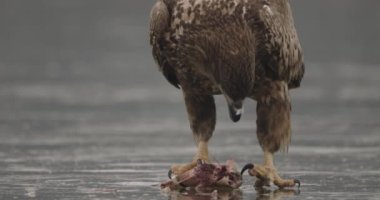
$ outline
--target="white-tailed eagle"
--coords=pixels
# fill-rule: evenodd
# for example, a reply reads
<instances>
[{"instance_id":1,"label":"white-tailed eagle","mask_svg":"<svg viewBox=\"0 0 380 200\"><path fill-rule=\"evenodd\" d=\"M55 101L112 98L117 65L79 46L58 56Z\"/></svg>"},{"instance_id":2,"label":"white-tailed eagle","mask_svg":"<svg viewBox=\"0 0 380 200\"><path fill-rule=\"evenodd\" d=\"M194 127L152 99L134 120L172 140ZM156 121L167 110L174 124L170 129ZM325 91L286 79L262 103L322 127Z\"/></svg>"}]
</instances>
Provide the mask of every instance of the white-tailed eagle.
<instances>
[{"instance_id":1,"label":"white-tailed eagle","mask_svg":"<svg viewBox=\"0 0 380 200\"><path fill-rule=\"evenodd\" d=\"M295 28L291 10L289 0L158 0L151 11L150 28L150 40L153 50L153 56L166 79L174 86L182 89L191 127L198 150L192 162L181 165L175 165L171 166L171 172L177 175L181 174L195 167L198 159L209 161L208 148L208 142L213 133L216 120L216 111L213 95L220 94L224 96L228 105L230 118L236 123L241 117L244 100L249 97L257 102L257 136L264 153L264 163L260 165L247 164L242 171L249 169L250 175L258 177L256 186L265 186L272 182L279 187L293 187L300 182L294 179L282 179L278 174L273 162L273 154L280 150L287 151L291 136L290 112L291 108L289 90L299 87L304 73L304 64L302 51Z\"/></svg>"}]
</instances>

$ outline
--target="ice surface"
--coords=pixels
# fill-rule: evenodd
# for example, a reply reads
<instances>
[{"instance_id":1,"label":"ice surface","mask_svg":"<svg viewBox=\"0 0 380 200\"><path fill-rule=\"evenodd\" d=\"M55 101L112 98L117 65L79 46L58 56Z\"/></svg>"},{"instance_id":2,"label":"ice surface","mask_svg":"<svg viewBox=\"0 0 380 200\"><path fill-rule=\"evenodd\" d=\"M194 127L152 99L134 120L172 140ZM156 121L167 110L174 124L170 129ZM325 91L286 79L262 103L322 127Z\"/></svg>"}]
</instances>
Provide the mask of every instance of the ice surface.
<instances>
[{"instance_id":1,"label":"ice surface","mask_svg":"<svg viewBox=\"0 0 380 200\"><path fill-rule=\"evenodd\" d=\"M171 164L187 162L193 157L195 150L180 91L169 85L155 67L149 49L147 35L147 18L152 1L68 1L52 0L21 4L16 1L5 1L1 3L0 22L2 26L0 55L0 199L188 199L212 198L187 191L169 194L161 193L159 183L167 178L167 172ZM275 160L278 169L284 177L301 179L302 185L299 191L255 191L252 186L254 180L245 174L242 188L232 193L218 193L222 199L380 199L380 67L375 63L377 51L376 41L364 43L372 34L378 38L379 29L366 33L353 32L349 19L333 19L345 21L337 27L327 17L332 16L343 16L345 9L334 2L322 10L330 15L313 17L315 13L309 4L322 6L324 1L292 1L296 6L296 18L307 56L306 75L301 88L291 92L293 105L292 124L293 132L292 143L288 154L277 153ZM224 99L217 96L218 116L217 127L210 144L211 158L218 163L232 158L241 167L248 162L261 163L262 153L255 136L255 103L247 100L244 106L245 112L240 122L235 124L229 120L227 107ZM355 20L373 20L377 17L365 17L373 12L363 9L363 13L356 13L348 16L359 16ZM318 31L338 30L342 33L352 33L341 39L336 33L325 36ZM325 47L323 52L312 47L327 43L332 45L335 40L344 47ZM304 30L312 25L317 27L318 23L328 26L326 30ZM360 58L372 58L370 63L359 64ZM353 0L347 0L347 6L354 5ZM321 20L310 24L303 20ZM366 3L369 8L377 9L374 5ZM323 59L318 60L319 53L323 54ZM338 9L343 15L333 13ZM354 45L350 49L344 45Z\"/></svg>"}]
</instances>

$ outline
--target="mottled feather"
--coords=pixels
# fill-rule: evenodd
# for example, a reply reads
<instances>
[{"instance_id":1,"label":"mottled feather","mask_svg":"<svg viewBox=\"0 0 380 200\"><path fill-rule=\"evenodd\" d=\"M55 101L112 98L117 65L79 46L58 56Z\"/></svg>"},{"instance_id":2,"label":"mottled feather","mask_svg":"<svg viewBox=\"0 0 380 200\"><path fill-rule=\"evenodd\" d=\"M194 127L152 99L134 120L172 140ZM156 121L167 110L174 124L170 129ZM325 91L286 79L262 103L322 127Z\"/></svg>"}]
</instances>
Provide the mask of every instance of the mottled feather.
<instances>
[{"instance_id":1,"label":"mottled feather","mask_svg":"<svg viewBox=\"0 0 380 200\"><path fill-rule=\"evenodd\" d=\"M290 141L290 106L289 89L299 87L304 73L304 64L301 46L294 25L289 0L159 0L152 9L151 17L150 36L154 57L167 80L176 87L180 86L184 92L188 110L197 110L196 106L201 104L190 104L190 99L205 99L205 95L224 94L231 111L238 110L234 106L241 107L245 98L253 98L258 102L257 107L258 120L257 121L259 141L263 148L271 152L286 150ZM213 127L214 120L209 120L208 126ZM189 119L198 118L190 112Z\"/></svg>"},{"instance_id":2,"label":"mottled feather","mask_svg":"<svg viewBox=\"0 0 380 200\"><path fill-rule=\"evenodd\" d=\"M162 1L158 1L153 7L151 11L150 18L150 43L153 48L153 55L159 67L166 79L175 87L179 88L179 82L176 76L176 73L173 67L169 63L168 59L165 55L164 49L165 47L164 45L165 41L164 37L165 33L169 30L170 24L170 15L167 5Z\"/></svg>"}]
</instances>

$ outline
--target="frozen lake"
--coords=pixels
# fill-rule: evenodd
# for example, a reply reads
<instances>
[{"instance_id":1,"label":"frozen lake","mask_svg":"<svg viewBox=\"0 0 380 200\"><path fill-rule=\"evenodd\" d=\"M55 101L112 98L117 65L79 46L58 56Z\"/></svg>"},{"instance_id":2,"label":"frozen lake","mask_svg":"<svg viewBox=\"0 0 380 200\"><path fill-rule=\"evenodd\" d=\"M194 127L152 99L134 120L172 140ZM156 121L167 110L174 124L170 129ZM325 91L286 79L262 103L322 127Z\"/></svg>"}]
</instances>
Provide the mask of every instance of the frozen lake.
<instances>
[{"instance_id":1,"label":"frozen lake","mask_svg":"<svg viewBox=\"0 0 380 200\"><path fill-rule=\"evenodd\" d=\"M127 86L114 83L101 83L90 81L16 81L2 84L0 88L1 92L0 175L0 192L2 199L24 198L52 199L174 199L161 193L157 184L166 179L167 170L172 163L189 161L195 151L180 93L166 84L158 86ZM278 192L261 196L252 187L253 179L245 175L243 187L235 199L270 199L277 196L292 196L296 199L378 199L380 195L379 181L380 177L380 108L378 88L380 68L361 66L361 77L351 76L358 70L353 66L326 66L312 65L303 88L293 92L293 139L289 154L277 154L276 161L278 168L285 177L294 177L303 181L300 193ZM228 119L226 106L222 98L218 98L218 125L210 146L212 158L218 162L223 162L227 159L235 159L241 167L247 162L261 162L262 154L255 136L255 121L254 103L246 103L246 113L240 123L234 124ZM321 75L326 79L322 82L316 81ZM361 84L349 85L352 82Z\"/></svg>"},{"instance_id":2,"label":"frozen lake","mask_svg":"<svg viewBox=\"0 0 380 200\"><path fill-rule=\"evenodd\" d=\"M0 104L0 199L213 199L209 196L200 196L191 192L166 194L160 191L158 183L167 179L167 172L171 164L187 162L194 156L195 149L180 91L170 86L157 71L150 55L146 32L147 13L153 1L130 2L112 0L108 5L102 1L38 1L22 6L15 1L4 1L0 7L0 22L2 27L6 27L0 35ZM299 0L296 9L301 16L297 18L307 54L307 72L301 88L292 92L293 110L292 118L293 132L292 143L288 154L277 153L275 159L277 167L283 176L300 179L302 183L300 190L285 190L255 191L253 187L254 179L245 175L242 189L229 193L220 194L220 199L380 199L380 68L377 56L379 52L373 48L376 41L371 42L372 33L378 36L379 30L364 32L351 32L344 38L335 38L338 34L316 34L306 22L317 15L311 7L323 8L322 4L314 3L310 5ZM215 162L223 162L228 159L234 159L241 167L248 162L260 163L263 157L255 135L255 102L245 102L245 113L241 121L235 125L229 120L226 105L222 97L217 97L218 118L216 130L210 144L211 155ZM338 29L323 17L312 23L319 25L327 23L332 30L341 31L350 30L351 22L342 23ZM350 0L347 10L341 8L342 14L352 18L351 9L356 5ZM357 13L357 22L373 14L364 11ZM330 47L323 51L321 41L330 37ZM367 8L376 8L377 1L367 1ZM338 5L333 4L325 12L332 12Z\"/></svg>"}]
</instances>

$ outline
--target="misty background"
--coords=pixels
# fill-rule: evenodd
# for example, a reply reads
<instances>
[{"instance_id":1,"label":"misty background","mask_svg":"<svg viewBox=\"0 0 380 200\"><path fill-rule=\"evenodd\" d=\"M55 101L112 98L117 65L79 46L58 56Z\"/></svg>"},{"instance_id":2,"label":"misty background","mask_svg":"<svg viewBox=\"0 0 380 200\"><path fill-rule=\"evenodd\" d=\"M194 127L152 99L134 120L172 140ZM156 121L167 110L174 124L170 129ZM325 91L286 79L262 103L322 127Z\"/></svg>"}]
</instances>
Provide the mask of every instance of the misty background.
<instances>
[{"instance_id":1,"label":"misty background","mask_svg":"<svg viewBox=\"0 0 380 200\"><path fill-rule=\"evenodd\" d=\"M78 0L35 0L31 1L19 0L1 0L0 5L0 82L16 80L40 80L44 79L55 80L79 80L122 81L128 84L166 84L157 71L151 55L148 40L148 26L150 9L155 1L151 0ZM378 10L380 3L376 0L339 0L335 1L323 0L291 0L297 27L304 51L308 69L319 66L309 66L314 63L322 65L326 63L334 63L355 65L359 68L360 64L373 65L378 65L380 61L379 41L380 29L379 23L380 17Z\"/></svg>"}]
</instances>

